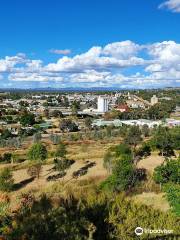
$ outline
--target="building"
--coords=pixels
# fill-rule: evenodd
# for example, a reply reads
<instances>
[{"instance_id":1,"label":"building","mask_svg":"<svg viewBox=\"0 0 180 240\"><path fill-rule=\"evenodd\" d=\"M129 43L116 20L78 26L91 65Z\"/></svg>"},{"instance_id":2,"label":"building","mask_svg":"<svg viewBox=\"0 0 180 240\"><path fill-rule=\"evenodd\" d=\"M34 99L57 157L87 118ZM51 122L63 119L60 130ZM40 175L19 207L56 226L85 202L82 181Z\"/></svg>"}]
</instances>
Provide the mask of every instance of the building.
<instances>
[{"instance_id":1,"label":"building","mask_svg":"<svg viewBox=\"0 0 180 240\"><path fill-rule=\"evenodd\" d=\"M117 127L121 127L122 125L122 124L121 120L117 119L111 120L112 121L107 121L103 119L97 119L93 121L92 126L92 127L96 126L99 127L112 126Z\"/></svg>"},{"instance_id":2,"label":"building","mask_svg":"<svg viewBox=\"0 0 180 240\"><path fill-rule=\"evenodd\" d=\"M171 127L180 126L180 120L174 119L166 119L166 122L167 126Z\"/></svg>"},{"instance_id":3,"label":"building","mask_svg":"<svg viewBox=\"0 0 180 240\"><path fill-rule=\"evenodd\" d=\"M130 109L131 108L135 109L140 108L145 109L150 107L151 105L152 104L148 101L143 99L142 98L135 95L131 95L129 94L127 95L128 99L126 102L126 103Z\"/></svg>"},{"instance_id":4,"label":"building","mask_svg":"<svg viewBox=\"0 0 180 240\"><path fill-rule=\"evenodd\" d=\"M104 113L108 111L108 98L106 97L99 96L98 99L98 112L100 112Z\"/></svg>"},{"instance_id":5,"label":"building","mask_svg":"<svg viewBox=\"0 0 180 240\"><path fill-rule=\"evenodd\" d=\"M158 126L162 124L162 122L160 121L155 121L144 119L138 119L136 120L121 120L121 122L125 125L133 126L137 126L141 127L145 125L146 125L150 128L153 128Z\"/></svg>"},{"instance_id":6,"label":"building","mask_svg":"<svg viewBox=\"0 0 180 240\"><path fill-rule=\"evenodd\" d=\"M155 94L154 96L153 94L153 97L151 97L151 105L154 105L158 103L158 99Z\"/></svg>"},{"instance_id":7,"label":"building","mask_svg":"<svg viewBox=\"0 0 180 240\"><path fill-rule=\"evenodd\" d=\"M121 104L117 106L116 105L115 110L122 112L129 112L129 107L125 104Z\"/></svg>"}]
</instances>

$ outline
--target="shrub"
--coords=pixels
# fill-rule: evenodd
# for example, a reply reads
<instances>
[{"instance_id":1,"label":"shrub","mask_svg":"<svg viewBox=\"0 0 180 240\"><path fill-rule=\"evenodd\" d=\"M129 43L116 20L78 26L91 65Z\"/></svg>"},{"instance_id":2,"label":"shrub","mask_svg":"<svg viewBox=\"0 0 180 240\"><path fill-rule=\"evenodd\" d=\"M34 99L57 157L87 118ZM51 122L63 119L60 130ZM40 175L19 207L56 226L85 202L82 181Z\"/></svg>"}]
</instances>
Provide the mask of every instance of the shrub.
<instances>
[{"instance_id":1,"label":"shrub","mask_svg":"<svg viewBox=\"0 0 180 240\"><path fill-rule=\"evenodd\" d=\"M45 146L41 143L36 143L32 145L28 152L28 156L29 160L33 160L38 161L36 160L42 161L46 159L47 157L47 150Z\"/></svg>"},{"instance_id":2,"label":"shrub","mask_svg":"<svg viewBox=\"0 0 180 240\"><path fill-rule=\"evenodd\" d=\"M2 191L6 191L8 192L12 190L13 189L13 185L14 181L12 175L12 170L11 172L10 168L5 168L1 170L0 175L0 190Z\"/></svg>"}]
</instances>

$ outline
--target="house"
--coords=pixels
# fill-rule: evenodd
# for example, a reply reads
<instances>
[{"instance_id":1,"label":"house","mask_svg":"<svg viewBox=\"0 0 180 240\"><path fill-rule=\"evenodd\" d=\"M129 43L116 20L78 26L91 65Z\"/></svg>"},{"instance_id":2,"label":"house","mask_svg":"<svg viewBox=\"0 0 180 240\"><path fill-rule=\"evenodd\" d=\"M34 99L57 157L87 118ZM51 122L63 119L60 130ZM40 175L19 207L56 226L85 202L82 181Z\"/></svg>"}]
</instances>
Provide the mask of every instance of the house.
<instances>
[{"instance_id":1,"label":"house","mask_svg":"<svg viewBox=\"0 0 180 240\"><path fill-rule=\"evenodd\" d=\"M97 119L93 121L92 126L92 127L96 126L100 127L111 126L119 127L123 125L122 124L121 120L117 119L115 119L110 121L106 120L108 121L101 119Z\"/></svg>"},{"instance_id":2,"label":"house","mask_svg":"<svg viewBox=\"0 0 180 240\"><path fill-rule=\"evenodd\" d=\"M122 112L129 112L129 107L125 104L121 104L117 106L116 105L115 110Z\"/></svg>"}]
</instances>

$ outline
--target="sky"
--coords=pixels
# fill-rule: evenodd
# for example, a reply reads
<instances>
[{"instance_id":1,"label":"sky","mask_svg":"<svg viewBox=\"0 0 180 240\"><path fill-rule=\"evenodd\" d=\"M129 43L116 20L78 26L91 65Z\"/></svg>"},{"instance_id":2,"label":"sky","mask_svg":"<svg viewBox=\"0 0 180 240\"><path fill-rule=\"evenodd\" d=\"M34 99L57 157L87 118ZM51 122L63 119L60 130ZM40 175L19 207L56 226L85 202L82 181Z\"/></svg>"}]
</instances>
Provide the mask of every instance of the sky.
<instances>
[{"instance_id":1,"label":"sky","mask_svg":"<svg viewBox=\"0 0 180 240\"><path fill-rule=\"evenodd\" d=\"M18 0L0 0L0 88L77 88L110 87L123 89L173 87L180 87L180 0L32 0L28 1Z\"/></svg>"}]
</instances>

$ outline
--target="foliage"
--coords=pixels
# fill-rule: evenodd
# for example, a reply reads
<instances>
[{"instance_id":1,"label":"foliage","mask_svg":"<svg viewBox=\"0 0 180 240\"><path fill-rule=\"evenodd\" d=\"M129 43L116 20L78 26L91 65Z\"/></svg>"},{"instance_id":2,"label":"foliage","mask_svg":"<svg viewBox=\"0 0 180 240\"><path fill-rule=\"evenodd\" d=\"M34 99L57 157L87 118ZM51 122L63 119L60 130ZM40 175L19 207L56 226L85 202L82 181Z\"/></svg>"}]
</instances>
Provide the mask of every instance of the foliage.
<instances>
[{"instance_id":1,"label":"foliage","mask_svg":"<svg viewBox=\"0 0 180 240\"><path fill-rule=\"evenodd\" d=\"M141 147L136 151L136 156L145 157L149 156L150 154L151 156L151 148L150 144L146 143L143 143Z\"/></svg>"},{"instance_id":2,"label":"foliage","mask_svg":"<svg viewBox=\"0 0 180 240\"><path fill-rule=\"evenodd\" d=\"M7 129L4 129L1 134L1 139L5 139L5 140L12 137L12 136L11 132Z\"/></svg>"},{"instance_id":3,"label":"foliage","mask_svg":"<svg viewBox=\"0 0 180 240\"><path fill-rule=\"evenodd\" d=\"M106 182L104 183L103 184L103 188L107 189L109 187L109 190L118 191L122 191L127 190L135 184L135 172L134 167L132 161L132 157L128 155L120 155L122 156L118 159L116 159L116 162L114 167L112 171L112 176L111 176L106 180L108 185L108 186L106 186ZM101 186L102 188L102 185Z\"/></svg>"},{"instance_id":4,"label":"foliage","mask_svg":"<svg viewBox=\"0 0 180 240\"><path fill-rule=\"evenodd\" d=\"M115 146L114 146L110 148L109 149L104 156L104 167L110 172L111 172L115 165L116 159L120 157L122 155L132 155L131 149L130 149L128 145L124 144L120 144Z\"/></svg>"},{"instance_id":5,"label":"foliage","mask_svg":"<svg viewBox=\"0 0 180 240\"><path fill-rule=\"evenodd\" d=\"M55 171L58 171L64 173L66 169L67 169L75 162L72 160L64 159L60 159L56 158L54 160L54 167Z\"/></svg>"},{"instance_id":6,"label":"foliage","mask_svg":"<svg viewBox=\"0 0 180 240\"><path fill-rule=\"evenodd\" d=\"M128 240L137 239L134 231L137 226L141 226L142 228L157 229L172 229L174 233L168 236L170 237L174 237L178 235L178 229L179 223L178 218L174 217L170 214L160 212L144 205L138 205L127 199L123 194L113 195L108 195L103 193L87 192L78 199L72 195L68 195L67 198L56 198L56 202L53 204L53 199L49 199L46 195L42 195L39 200L34 199L32 195L25 194L21 199L20 203L21 209L12 216L2 217L0 220L0 233L4 235L7 239L27 239L32 240L36 239L43 240L51 239L76 240L90 240L92 239L97 240L101 239L106 240L115 240L124 239ZM153 236L145 232L141 237L141 239L149 239ZM158 237L163 236L156 232L153 237L158 239Z\"/></svg>"},{"instance_id":7,"label":"foliage","mask_svg":"<svg viewBox=\"0 0 180 240\"><path fill-rule=\"evenodd\" d=\"M166 184L163 188L163 189L166 193L166 197L172 208L172 211L178 216L180 216L180 185L176 184L168 183L170 184Z\"/></svg>"},{"instance_id":8,"label":"foliage","mask_svg":"<svg viewBox=\"0 0 180 240\"><path fill-rule=\"evenodd\" d=\"M34 114L30 113L25 113L25 114L21 116L20 121L20 122L22 125L23 126L32 126L35 122L35 118Z\"/></svg>"},{"instance_id":9,"label":"foliage","mask_svg":"<svg viewBox=\"0 0 180 240\"><path fill-rule=\"evenodd\" d=\"M11 170L10 168L5 168L1 170L0 173L0 190L2 191L6 191L8 192L12 190L13 188L13 184L14 182Z\"/></svg>"},{"instance_id":10,"label":"foliage","mask_svg":"<svg viewBox=\"0 0 180 240\"><path fill-rule=\"evenodd\" d=\"M51 134L50 137L50 139L54 145L56 145L60 143L60 139L61 139L59 135L55 134Z\"/></svg>"},{"instance_id":11,"label":"foliage","mask_svg":"<svg viewBox=\"0 0 180 240\"><path fill-rule=\"evenodd\" d=\"M39 179L41 171L42 171L42 164L40 163L33 163L32 165L28 167L27 171L28 175L29 175L34 178L38 178Z\"/></svg>"},{"instance_id":12,"label":"foliage","mask_svg":"<svg viewBox=\"0 0 180 240\"><path fill-rule=\"evenodd\" d=\"M164 156L170 156L174 155L173 147L174 143L173 145L173 140L171 135L169 129L165 127L161 127L161 125L155 132L153 140L156 146L160 151L163 157Z\"/></svg>"},{"instance_id":13,"label":"foliage","mask_svg":"<svg viewBox=\"0 0 180 240\"><path fill-rule=\"evenodd\" d=\"M169 159L159 166L155 168L153 176L156 183L163 183L172 182L177 184L180 183L180 170L179 172L180 166L180 158L176 159Z\"/></svg>"},{"instance_id":14,"label":"foliage","mask_svg":"<svg viewBox=\"0 0 180 240\"><path fill-rule=\"evenodd\" d=\"M91 129L92 125L91 127L92 121L93 120L89 117L85 118L85 126L89 129Z\"/></svg>"},{"instance_id":15,"label":"foliage","mask_svg":"<svg viewBox=\"0 0 180 240\"><path fill-rule=\"evenodd\" d=\"M3 156L0 157L0 162L10 163L12 158L12 154L7 152L8 153L4 153Z\"/></svg>"},{"instance_id":16,"label":"foliage","mask_svg":"<svg viewBox=\"0 0 180 240\"><path fill-rule=\"evenodd\" d=\"M40 143L36 143L31 146L29 150L27 156L28 154L28 159L32 161L35 161L33 160L38 161L36 160L42 161L46 159L47 157L47 150L45 146L42 143L38 142Z\"/></svg>"},{"instance_id":17,"label":"foliage","mask_svg":"<svg viewBox=\"0 0 180 240\"><path fill-rule=\"evenodd\" d=\"M71 119L63 119L60 123L60 125L59 126L61 131L65 132L66 131L70 132L74 132L78 131L78 127L74 122L73 123Z\"/></svg>"},{"instance_id":18,"label":"foliage","mask_svg":"<svg viewBox=\"0 0 180 240\"><path fill-rule=\"evenodd\" d=\"M40 132L38 132L34 134L33 137L33 143L37 143L41 141L42 137Z\"/></svg>"},{"instance_id":19,"label":"foliage","mask_svg":"<svg viewBox=\"0 0 180 240\"><path fill-rule=\"evenodd\" d=\"M66 145L65 144L61 142L57 147L55 154L55 157L65 158L67 153Z\"/></svg>"},{"instance_id":20,"label":"foliage","mask_svg":"<svg viewBox=\"0 0 180 240\"><path fill-rule=\"evenodd\" d=\"M136 146L142 141L141 133L142 134L138 126L131 126L128 130L124 140L125 142L126 143L133 147L135 150Z\"/></svg>"}]
</instances>

